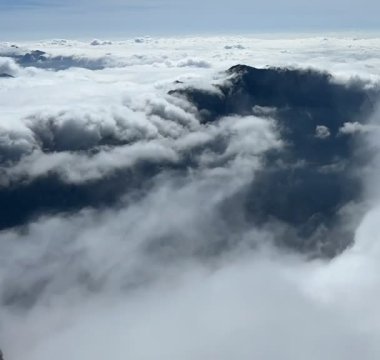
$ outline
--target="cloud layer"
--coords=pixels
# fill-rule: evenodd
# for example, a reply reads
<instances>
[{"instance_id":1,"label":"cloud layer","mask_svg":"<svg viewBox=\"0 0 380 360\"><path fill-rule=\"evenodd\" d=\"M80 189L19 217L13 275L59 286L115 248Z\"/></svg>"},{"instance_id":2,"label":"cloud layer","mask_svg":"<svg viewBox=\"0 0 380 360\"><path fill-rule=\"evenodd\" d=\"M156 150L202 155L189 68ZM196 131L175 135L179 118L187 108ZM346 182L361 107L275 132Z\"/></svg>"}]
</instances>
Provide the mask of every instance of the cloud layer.
<instances>
[{"instance_id":1,"label":"cloud layer","mask_svg":"<svg viewBox=\"0 0 380 360\"><path fill-rule=\"evenodd\" d=\"M33 359L144 359L169 358L194 359L249 359L259 357L266 359L376 359L380 356L378 318L375 301L379 292L378 261L378 132L377 115L378 83L376 39L261 39L231 38L189 38L181 42L174 39L137 38L123 41L93 40L86 43L66 40L1 45L0 72L13 76L0 78L0 212L0 345L7 359L29 358Z\"/></svg>"}]
</instances>

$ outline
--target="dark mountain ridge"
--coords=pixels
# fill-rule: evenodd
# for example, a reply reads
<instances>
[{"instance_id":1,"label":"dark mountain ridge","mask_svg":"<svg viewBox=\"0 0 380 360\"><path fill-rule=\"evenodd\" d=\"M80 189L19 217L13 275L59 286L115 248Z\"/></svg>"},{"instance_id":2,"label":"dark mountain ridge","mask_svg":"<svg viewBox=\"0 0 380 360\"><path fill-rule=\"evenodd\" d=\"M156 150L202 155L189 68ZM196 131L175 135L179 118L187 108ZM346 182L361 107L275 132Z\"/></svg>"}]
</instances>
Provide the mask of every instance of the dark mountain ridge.
<instances>
[{"instance_id":1,"label":"dark mountain ridge","mask_svg":"<svg viewBox=\"0 0 380 360\"><path fill-rule=\"evenodd\" d=\"M243 65L236 65L225 72L228 78L222 85L217 85L214 92L191 87L181 83L178 88L169 92L171 96L184 98L196 107L199 120L205 126L211 126L225 116L256 116L274 119L285 148L267 151L262 158L262 169L256 172L249 185L223 202L220 207L220 216L226 226L240 231L251 226L265 226L274 222L282 224L286 230L279 238L280 244L302 252L332 257L351 244L352 236L346 228L335 230L341 221L341 211L349 204L359 203L362 199L362 183L357 173L371 160L365 148L356 146L361 136L356 134L344 134L340 131L346 122L365 124L374 108L374 101L378 93L377 89L368 87L365 83L358 80L340 84L329 74L313 70L278 68L258 69ZM153 184L156 177L166 173L176 177L186 177L188 172L199 167L199 155L211 149L215 152L224 152L229 143L227 139L221 139L219 143L209 143L197 149L182 153L180 161L173 163L169 161L157 164L142 160L127 169L120 169L102 178L79 184L65 182L59 175L53 172L31 180L22 179L5 181L0 188L0 229L22 226L41 215L74 212L86 208L102 208L119 204L124 195L137 193L143 196ZM102 139L99 143L85 143L72 149L68 146L53 147L58 139L43 151L50 152L71 151L90 155L101 150ZM6 169L21 161L23 154L11 159L5 151L0 157ZM110 148L125 144L112 141L105 145ZM31 55L42 59L45 55L39 52ZM335 231L333 236L326 236L331 231ZM35 136L42 139L39 133L35 131ZM6 171L0 174L6 179Z\"/></svg>"}]
</instances>

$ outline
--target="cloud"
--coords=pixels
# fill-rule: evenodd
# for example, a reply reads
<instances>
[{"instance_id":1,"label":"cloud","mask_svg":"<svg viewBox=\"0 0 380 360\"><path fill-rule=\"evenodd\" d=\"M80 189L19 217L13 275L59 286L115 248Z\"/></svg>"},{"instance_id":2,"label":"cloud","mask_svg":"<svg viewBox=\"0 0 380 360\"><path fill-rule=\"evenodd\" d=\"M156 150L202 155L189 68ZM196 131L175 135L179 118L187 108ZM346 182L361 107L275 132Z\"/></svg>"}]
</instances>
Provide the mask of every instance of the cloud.
<instances>
[{"instance_id":1,"label":"cloud","mask_svg":"<svg viewBox=\"0 0 380 360\"><path fill-rule=\"evenodd\" d=\"M284 142L287 146L279 151L273 151L264 161L265 167L256 174L248 190L242 192L241 197L245 198L243 207L247 217L258 225L262 225L274 219L293 225L297 229L288 245L308 252L312 249L332 254L348 245L350 236L347 228L343 228L334 235L337 240L334 244L324 242L325 232L331 230L340 219L340 211L351 202L361 201L361 187L356 174L360 165L359 159L355 160L353 144L350 139L339 137L341 127L348 117L365 122L374 109L370 100L377 97L375 89L366 89L365 84L353 82L342 84L333 81L330 75L312 70L281 69L277 68L259 69L238 65L231 68L228 72L231 76L229 81L216 87L220 92L211 92L189 87L171 91L173 95L184 96L198 108L202 122L209 124L217 121L220 117L233 114L244 115L251 113L261 116L273 118ZM320 141L322 133L324 141Z\"/></svg>"},{"instance_id":2,"label":"cloud","mask_svg":"<svg viewBox=\"0 0 380 360\"><path fill-rule=\"evenodd\" d=\"M7 359L27 358L41 360L54 358L93 359L152 359L157 357L193 359L214 358L222 359L262 357L266 359L377 359L380 354L378 320L375 309L379 291L378 250L378 141L377 130L378 70L374 40L327 39L268 40L237 37L151 39L136 44L133 38L95 46L88 41L52 40L35 43L1 44L4 65L16 68L15 79L3 79L0 89L0 229L0 345ZM77 59L98 61L108 58L103 68L80 67ZM242 44L246 51L226 51L225 44ZM73 59L70 66L60 68L60 59ZM26 54L30 62L19 65ZM302 62L307 68L288 65ZM369 53L356 57L358 49Z\"/></svg>"},{"instance_id":3,"label":"cloud","mask_svg":"<svg viewBox=\"0 0 380 360\"><path fill-rule=\"evenodd\" d=\"M17 134L8 135L6 129L3 139L9 158L4 158L2 201L10 205L12 195L19 194L35 202L44 186L54 189L62 188L62 194L75 189L77 199L68 200L62 211L79 210L86 206L101 206L114 201L125 192L133 192L135 182L145 184L147 175L151 180L174 169L181 178L191 169L205 174L209 171L229 172L232 168L246 171L245 186L238 190L236 195L226 200L225 215L229 218L228 206L238 207L246 222L262 226L273 218L297 229L294 236L300 239L288 245L299 249L302 237L310 239L303 251L315 251L333 255L349 244L347 239L340 245L322 242L321 228L333 228L339 217L339 210L352 201L360 201L361 191L348 159L352 152L349 139L334 136L329 143L314 141L316 128L327 118L329 127L336 134L346 115L337 113L351 97L350 115L357 118L365 117L371 109L366 99L374 95L359 84L345 85L333 83L330 75L311 70L271 69L263 70L236 65L227 72L228 79L213 91L185 87L169 92L170 96L151 98L151 94L129 99L114 107L78 106L72 109L61 109L57 112L46 111L29 115L24 120L24 127L17 140ZM14 225L40 213L45 206L51 211L59 211L61 195L51 195L45 200L38 200L32 207L27 203L20 208L17 215L12 211L3 216L3 226ZM173 95L186 95L196 110L187 113L187 106ZM335 108L325 101L317 100L321 92L330 94L329 100L334 99ZM131 186L121 186L121 179L129 174ZM316 202L311 188L323 195ZM266 86L272 86L278 90L267 95ZM108 191L111 181L115 183L113 196ZM100 195L93 200L89 197L95 190ZM251 89L260 89L261 94L256 90L253 98L250 94ZM302 81L303 88L290 86ZM91 191L85 190L89 182ZM259 121L254 115L265 118ZM298 116L299 122L291 121ZM21 143L18 148L12 143ZM255 177L250 173L256 169ZM346 237L345 228L342 237Z\"/></svg>"},{"instance_id":4,"label":"cloud","mask_svg":"<svg viewBox=\"0 0 380 360\"><path fill-rule=\"evenodd\" d=\"M195 67L206 68L210 67L210 64L207 62L203 60L195 59L183 59L185 60L181 60L177 65L179 67Z\"/></svg>"},{"instance_id":5,"label":"cloud","mask_svg":"<svg viewBox=\"0 0 380 360\"><path fill-rule=\"evenodd\" d=\"M372 124L361 124L357 122L356 122L351 123L347 122L343 124L343 126L339 129L339 133L343 135L351 135L359 133L362 133L379 130L377 126Z\"/></svg>"},{"instance_id":6,"label":"cloud","mask_svg":"<svg viewBox=\"0 0 380 360\"><path fill-rule=\"evenodd\" d=\"M16 0L14 1L4 0L1 5L4 11L5 10L12 10L29 9L41 8L48 8L52 6L55 7L63 5L61 1L47 1L21 0Z\"/></svg>"},{"instance_id":7,"label":"cloud","mask_svg":"<svg viewBox=\"0 0 380 360\"><path fill-rule=\"evenodd\" d=\"M4 58L0 58L0 77L13 77L17 76L18 72L19 72L19 68L15 62L11 59L2 57Z\"/></svg>"},{"instance_id":8,"label":"cloud","mask_svg":"<svg viewBox=\"0 0 380 360\"><path fill-rule=\"evenodd\" d=\"M112 42L110 41L104 41L96 39L95 39L91 41L90 45L94 46L107 45L112 45Z\"/></svg>"},{"instance_id":9,"label":"cloud","mask_svg":"<svg viewBox=\"0 0 380 360\"><path fill-rule=\"evenodd\" d=\"M245 49L245 47L239 44L235 45L226 45L224 48L227 50L232 50L234 49L241 50Z\"/></svg>"},{"instance_id":10,"label":"cloud","mask_svg":"<svg viewBox=\"0 0 380 360\"><path fill-rule=\"evenodd\" d=\"M320 125L316 127L316 133L315 135L317 138L324 139L328 138L331 135L330 132L329 128L323 125Z\"/></svg>"},{"instance_id":11,"label":"cloud","mask_svg":"<svg viewBox=\"0 0 380 360\"><path fill-rule=\"evenodd\" d=\"M26 316L10 318L7 339L12 356L22 355L22 349L12 341L11 335L17 333L17 339L24 343L32 358L47 359L54 355L60 358L69 355L75 359L90 356L98 360L107 354L118 359L126 355L130 358L152 358L159 352L168 356L180 356L186 350L186 358L192 359L213 356L227 359L234 355L248 358L253 354L265 354L267 358L274 359L281 355L286 359L308 356L311 348L316 349L311 358L320 359L331 354L338 360L360 355L372 360L379 350L376 339L376 318L365 306L373 304L373 296L362 297L352 287L352 281L367 295L372 281L360 284L354 280L373 273L368 266L348 273L345 269L361 265L361 258L366 252L356 255L354 250L334 263L308 262L282 254L270 255L264 251L244 255L240 252L210 268L192 262L164 269L161 280L148 287L136 287L135 281L144 277L144 273L132 270L135 264L150 264L147 268L158 272L151 260L137 257L139 253L130 242L120 239L120 218L110 218L112 234L118 237L115 248L99 240L104 234L99 223L85 234L80 243L88 245L77 249L79 255L71 254L70 266L63 264L64 272L52 264L56 264L55 257L63 258L54 244L65 242L66 236L59 242L60 227L68 224L48 224L57 237L49 245L45 262L37 262L42 274L55 274L53 289L70 286L72 290L64 297L58 293L49 311L41 304ZM124 298L115 290L108 289L108 295L96 300L93 291L99 290L98 280L101 285L106 278L109 288L123 269L130 268L131 284L127 277L123 279L129 295ZM89 296L77 292L70 281L71 277L92 284ZM82 221L78 221L76 227L91 229ZM88 265L94 270L89 274L84 271ZM39 234L40 241L50 237ZM278 346L269 346L275 338ZM149 216L143 225L151 224ZM75 271L82 271L81 276L75 276ZM362 229L370 225L365 220ZM81 298L80 303L73 300L77 297ZM31 249L25 249L24 254L30 253ZM27 268L34 269L33 265L29 263ZM348 339L352 347L346 346Z\"/></svg>"},{"instance_id":12,"label":"cloud","mask_svg":"<svg viewBox=\"0 0 380 360\"><path fill-rule=\"evenodd\" d=\"M7 57L16 63L19 67L32 67L45 69L64 70L73 67L88 68L86 69L97 70L103 69L108 66L112 66L109 57L105 56L97 57L88 57L81 54L64 56L66 55L59 55L55 56L47 53L41 50L31 50L19 47L13 44L14 45L7 45L0 48L0 57ZM58 45L68 45L68 42L64 40L54 42ZM111 45L106 40L97 45ZM95 45L92 42L91 45Z\"/></svg>"}]
</instances>

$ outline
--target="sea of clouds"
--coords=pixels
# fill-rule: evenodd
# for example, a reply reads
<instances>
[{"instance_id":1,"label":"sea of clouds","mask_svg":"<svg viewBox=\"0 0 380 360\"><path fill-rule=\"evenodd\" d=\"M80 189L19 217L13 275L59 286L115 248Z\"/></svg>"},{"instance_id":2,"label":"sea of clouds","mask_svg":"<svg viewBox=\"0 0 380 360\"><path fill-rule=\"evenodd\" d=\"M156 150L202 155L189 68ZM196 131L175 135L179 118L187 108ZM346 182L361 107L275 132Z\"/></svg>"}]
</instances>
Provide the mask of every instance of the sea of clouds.
<instances>
[{"instance_id":1,"label":"sea of clouds","mask_svg":"<svg viewBox=\"0 0 380 360\"><path fill-rule=\"evenodd\" d=\"M347 122L339 131L343 135L361 133L357 146L368 148L370 164L359 172L364 194L359 204L347 204L345 220L354 229L352 245L333 258L314 256L276 246L278 237L283 236L282 226L274 221L264 226L247 225L232 198L249 184L263 166L263 156L269 151L278 151L287 146L268 108L260 109L263 115L227 116L211 123L201 123L197 108L183 97L170 95L169 91L190 86L218 95L217 85L228 81L227 69L238 63L262 68L273 66L311 68L331 73L340 85L360 80L368 88L376 86L380 79L380 39L368 37L302 37L262 38L236 37L142 38L112 41L95 39L90 41L56 40L0 44L0 97L0 266L0 346L7 360L89 359L98 360L208 359L321 360L355 359L374 360L380 357L380 313L377 301L380 294L380 194L377 187L380 174L378 152L379 131L376 109L364 124ZM315 136L322 139L330 136L329 129L319 126ZM326 232L327 241L334 242L336 234Z\"/></svg>"}]
</instances>

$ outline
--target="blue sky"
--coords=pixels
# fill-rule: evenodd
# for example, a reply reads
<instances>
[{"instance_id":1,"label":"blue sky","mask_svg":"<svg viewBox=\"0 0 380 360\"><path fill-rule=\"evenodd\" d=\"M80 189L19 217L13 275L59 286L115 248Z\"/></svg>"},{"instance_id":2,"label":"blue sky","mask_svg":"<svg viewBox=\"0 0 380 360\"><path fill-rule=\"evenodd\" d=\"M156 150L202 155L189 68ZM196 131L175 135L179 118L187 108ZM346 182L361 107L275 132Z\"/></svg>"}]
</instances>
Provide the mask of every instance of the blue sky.
<instances>
[{"instance_id":1,"label":"blue sky","mask_svg":"<svg viewBox=\"0 0 380 360\"><path fill-rule=\"evenodd\" d=\"M380 10L380 2L373 0L352 1L334 0L305 1L295 0L282 1L268 0L236 0L232 1L220 0L104 0L0 0L0 38L14 37L45 37L58 36L62 37L75 36L80 37L103 36L141 35L198 33L275 32L357 30L379 30L378 14Z\"/></svg>"}]
</instances>

